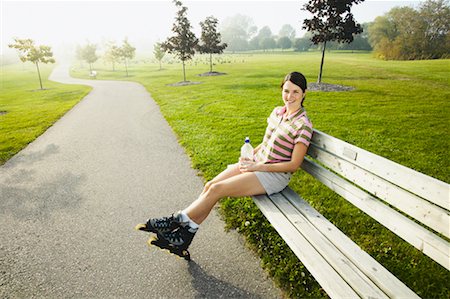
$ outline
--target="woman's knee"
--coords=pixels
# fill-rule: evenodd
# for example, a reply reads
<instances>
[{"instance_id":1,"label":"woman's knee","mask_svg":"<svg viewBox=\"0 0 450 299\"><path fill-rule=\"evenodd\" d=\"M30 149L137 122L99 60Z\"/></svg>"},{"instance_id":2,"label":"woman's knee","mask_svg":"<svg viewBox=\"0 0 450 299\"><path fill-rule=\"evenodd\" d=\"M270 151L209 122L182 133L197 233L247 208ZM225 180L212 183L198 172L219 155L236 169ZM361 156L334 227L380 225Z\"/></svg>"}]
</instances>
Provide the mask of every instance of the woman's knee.
<instances>
[{"instance_id":1,"label":"woman's knee","mask_svg":"<svg viewBox=\"0 0 450 299\"><path fill-rule=\"evenodd\" d=\"M208 194L208 195L213 196L220 196L221 192L223 189L223 184L221 181L217 182L213 182L211 181L209 185L207 190Z\"/></svg>"},{"instance_id":2,"label":"woman's knee","mask_svg":"<svg viewBox=\"0 0 450 299\"><path fill-rule=\"evenodd\" d=\"M203 192L204 192L208 191L211 186L213 183L213 181L209 181L204 185Z\"/></svg>"}]
</instances>

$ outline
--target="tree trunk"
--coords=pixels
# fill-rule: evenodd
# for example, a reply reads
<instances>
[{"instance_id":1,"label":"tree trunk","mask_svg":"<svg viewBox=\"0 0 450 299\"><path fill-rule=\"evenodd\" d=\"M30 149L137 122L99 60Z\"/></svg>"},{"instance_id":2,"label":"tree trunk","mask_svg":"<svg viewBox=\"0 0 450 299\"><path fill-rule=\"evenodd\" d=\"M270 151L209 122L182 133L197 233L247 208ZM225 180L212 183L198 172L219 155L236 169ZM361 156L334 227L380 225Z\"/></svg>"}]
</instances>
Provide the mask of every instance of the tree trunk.
<instances>
[{"instance_id":1,"label":"tree trunk","mask_svg":"<svg viewBox=\"0 0 450 299\"><path fill-rule=\"evenodd\" d=\"M210 73L212 73L212 53L210 53Z\"/></svg>"},{"instance_id":2,"label":"tree trunk","mask_svg":"<svg viewBox=\"0 0 450 299\"><path fill-rule=\"evenodd\" d=\"M90 72L92 72L92 63L89 62Z\"/></svg>"},{"instance_id":3,"label":"tree trunk","mask_svg":"<svg viewBox=\"0 0 450 299\"><path fill-rule=\"evenodd\" d=\"M162 64L160 59L159 62L159 70L162 70Z\"/></svg>"},{"instance_id":4,"label":"tree trunk","mask_svg":"<svg viewBox=\"0 0 450 299\"><path fill-rule=\"evenodd\" d=\"M324 60L326 46L326 42L325 40L323 44L322 55L320 69L320 70L317 83L321 84L322 75Z\"/></svg>"},{"instance_id":5,"label":"tree trunk","mask_svg":"<svg viewBox=\"0 0 450 299\"><path fill-rule=\"evenodd\" d=\"M34 63L36 64L38 75L40 84L40 88L41 90L43 89L42 82L41 78L40 71L38 64L38 62Z\"/></svg>"},{"instance_id":6,"label":"tree trunk","mask_svg":"<svg viewBox=\"0 0 450 299\"><path fill-rule=\"evenodd\" d=\"M185 66L185 62L183 59L182 63L183 69L183 74L184 82L186 82Z\"/></svg>"},{"instance_id":7,"label":"tree trunk","mask_svg":"<svg viewBox=\"0 0 450 299\"><path fill-rule=\"evenodd\" d=\"M127 65L127 61L125 58L125 62L126 74L127 78L128 76L128 70Z\"/></svg>"}]
</instances>

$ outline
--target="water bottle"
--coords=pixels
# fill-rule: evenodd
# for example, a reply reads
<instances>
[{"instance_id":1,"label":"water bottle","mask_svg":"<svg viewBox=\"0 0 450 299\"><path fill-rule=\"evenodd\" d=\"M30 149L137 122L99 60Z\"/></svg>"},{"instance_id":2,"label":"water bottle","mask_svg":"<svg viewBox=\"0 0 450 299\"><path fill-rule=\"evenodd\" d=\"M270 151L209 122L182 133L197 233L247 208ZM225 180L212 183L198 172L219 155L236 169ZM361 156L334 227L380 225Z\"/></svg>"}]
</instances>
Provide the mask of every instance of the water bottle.
<instances>
[{"instance_id":1,"label":"water bottle","mask_svg":"<svg viewBox=\"0 0 450 299\"><path fill-rule=\"evenodd\" d=\"M253 148L251 144L250 145L250 141L249 137L245 137L245 142L241 148L241 156L239 156L243 159L253 161Z\"/></svg>"}]
</instances>

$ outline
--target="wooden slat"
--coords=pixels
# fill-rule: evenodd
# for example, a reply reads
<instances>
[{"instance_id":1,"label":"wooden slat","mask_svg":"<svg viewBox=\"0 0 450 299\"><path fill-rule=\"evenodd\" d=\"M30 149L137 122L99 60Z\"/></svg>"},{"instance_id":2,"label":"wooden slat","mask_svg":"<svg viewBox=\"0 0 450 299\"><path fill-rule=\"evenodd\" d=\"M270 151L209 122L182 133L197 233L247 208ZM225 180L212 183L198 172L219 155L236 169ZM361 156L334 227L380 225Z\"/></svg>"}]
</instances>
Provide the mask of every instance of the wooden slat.
<instances>
[{"instance_id":1,"label":"wooden slat","mask_svg":"<svg viewBox=\"0 0 450 299\"><path fill-rule=\"evenodd\" d=\"M382 203L374 197L363 191L332 172L306 158L302 164L302 168L324 184L383 225L447 269L450 270L450 244L401 214Z\"/></svg>"},{"instance_id":2,"label":"wooden slat","mask_svg":"<svg viewBox=\"0 0 450 299\"><path fill-rule=\"evenodd\" d=\"M347 258L326 238L299 212L294 208L289 200L280 193L277 193L270 196L271 200L291 223L295 226L298 231L314 248L352 288L362 298L388 298L364 273Z\"/></svg>"},{"instance_id":3,"label":"wooden slat","mask_svg":"<svg viewBox=\"0 0 450 299\"><path fill-rule=\"evenodd\" d=\"M317 231L333 243L336 248L348 259L355 265L387 295L391 298L419 298L416 294L405 285L397 278L363 250L329 221L312 207L304 200L300 197L291 189L288 187L281 192L299 212L311 223Z\"/></svg>"},{"instance_id":4,"label":"wooden slat","mask_svg":"<svg viewBox=\"0 0 450 299\"><path fill-rule=\"evenodd\" d=\"M253 196L254 201L265 216L292 250L302 262L331 298L360 298L357 294L342 278L325 260L297 230L266 195Z\"/></svg>"},{"instance_id":5,"label":"wooden slat","mask_svg":"<svg viewBox=\"0 0 450 299\"><path fill-rule=\"evenodd\" d=\"M312 144L309 152L310 156L322 163L335 172L343 176L348 180L358 185L370 193L384 200L395 207L400 210L436 231L450 238L450 213L444 209L425 200L377 176L342 158Z\"/></svg>"},{"instance_id":6,"label":"wooden slat","mask_svg":"<svg viewBox=\"0 0 450 299\"><path fill-rule=\"evenodd\" d=\"M344 159L361 167L391 182L396 185L401 187L447 210L450 210L450 185L446 183L406 167L382 157L369 152L317 130L314 131L312 143L330 152L340 156Z\"/></svg>"}]
</instances>

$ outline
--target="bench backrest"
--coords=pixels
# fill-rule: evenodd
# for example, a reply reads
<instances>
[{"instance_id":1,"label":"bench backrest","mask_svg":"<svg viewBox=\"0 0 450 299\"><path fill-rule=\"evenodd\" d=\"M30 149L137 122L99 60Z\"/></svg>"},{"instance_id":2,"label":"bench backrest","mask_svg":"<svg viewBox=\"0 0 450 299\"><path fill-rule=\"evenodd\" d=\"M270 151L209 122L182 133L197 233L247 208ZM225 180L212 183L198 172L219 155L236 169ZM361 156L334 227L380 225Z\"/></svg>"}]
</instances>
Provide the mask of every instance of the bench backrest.
<instances>
[{"instance_id":1,"label":"bench backrest","mask_svg":"<svg viewBox=\"0 0 450 299\"><path fill-rule=\"evenodd\" d=\"M450 271L450 244L448 240L450 236L450 185L446 183L408 168L314 129L312 141L308 151L308 155L302 165L303 169L357 207Z\"/></svg>"}]
</instances>

